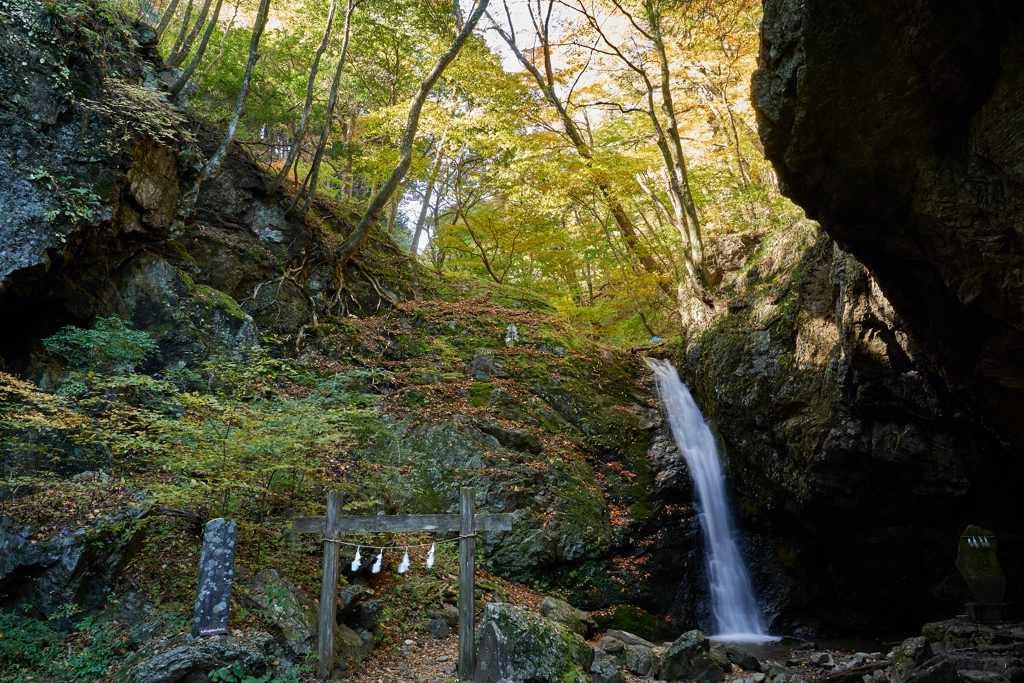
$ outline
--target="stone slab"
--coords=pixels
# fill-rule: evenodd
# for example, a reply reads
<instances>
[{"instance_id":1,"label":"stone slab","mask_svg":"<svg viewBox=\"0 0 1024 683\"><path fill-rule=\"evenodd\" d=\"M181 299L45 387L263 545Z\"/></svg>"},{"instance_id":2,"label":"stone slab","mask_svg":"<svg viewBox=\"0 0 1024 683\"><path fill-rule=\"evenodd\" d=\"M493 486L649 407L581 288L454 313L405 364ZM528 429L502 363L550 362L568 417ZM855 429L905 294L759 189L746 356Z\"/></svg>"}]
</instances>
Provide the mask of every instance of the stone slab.
<instances>
[{"instance_id":1,"label":"stone slab","mask_svg":"<svg viewBox=\"0 0 1024 683\"><path fill-rule=\"evenodd\" d=\"M192 632L193 637L202 637L227 633L232 581L233 580L237 524L221 517L207 522L204 534L204 543L200 561L200 569Z\"/></svg>"}]
</instances>

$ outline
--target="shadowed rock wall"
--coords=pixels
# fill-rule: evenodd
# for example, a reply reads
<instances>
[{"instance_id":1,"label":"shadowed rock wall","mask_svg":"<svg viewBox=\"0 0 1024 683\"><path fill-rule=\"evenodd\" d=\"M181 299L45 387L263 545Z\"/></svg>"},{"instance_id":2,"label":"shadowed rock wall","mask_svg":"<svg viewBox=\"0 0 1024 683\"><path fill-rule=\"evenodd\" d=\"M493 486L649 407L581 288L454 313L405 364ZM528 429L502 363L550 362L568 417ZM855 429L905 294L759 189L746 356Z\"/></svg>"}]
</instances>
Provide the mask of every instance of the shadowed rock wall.
<instances>
[{"instance_id":1,"label":"shadowed rock wall","mask_svg":"<svg viewBox=\"0 0 1024 683\"><path fill-rule=\"evenodd\" d=\"M782 191L803 207L837 242L870 268L924 362L934 368L951 390L1014 454L1024 454L1024 163L1024 7L1018 3L968 0L892 2L880 0L765 0L759 68L753 79L753 98L767 155L777 170Z\"/></svg>"}]
</instances>

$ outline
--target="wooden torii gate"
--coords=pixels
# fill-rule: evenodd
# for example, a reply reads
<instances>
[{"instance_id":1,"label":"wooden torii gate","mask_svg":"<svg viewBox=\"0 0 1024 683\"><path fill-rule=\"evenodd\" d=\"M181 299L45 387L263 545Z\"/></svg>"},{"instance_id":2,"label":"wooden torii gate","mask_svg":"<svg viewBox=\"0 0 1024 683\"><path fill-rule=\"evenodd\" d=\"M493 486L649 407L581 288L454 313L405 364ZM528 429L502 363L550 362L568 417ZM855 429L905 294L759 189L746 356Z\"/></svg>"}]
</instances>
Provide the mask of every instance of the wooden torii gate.
<instances>
[{"instance_id":1,"label":"wooden torii gate","mask_svg":"<svg viewBox=\"0 0 1024 683\"><path fill-rule=\"evenodd\" d=\"M458 674L460 681L472 681L474 673L474 622L475 542L477 533L512 530L511 514L475 514L475 488L461 487L460 515L403 515L341 516L342 493L334 491L328 493L327 517L299 517L292 520L292 533L324 533L324 554L322 586L319 609L318 678L328 679L334 664L333 646L336 617L340 549L337 542L342 533L422 532L458 531L460 535L459 586Z\"/></svg>"}]
</instances>

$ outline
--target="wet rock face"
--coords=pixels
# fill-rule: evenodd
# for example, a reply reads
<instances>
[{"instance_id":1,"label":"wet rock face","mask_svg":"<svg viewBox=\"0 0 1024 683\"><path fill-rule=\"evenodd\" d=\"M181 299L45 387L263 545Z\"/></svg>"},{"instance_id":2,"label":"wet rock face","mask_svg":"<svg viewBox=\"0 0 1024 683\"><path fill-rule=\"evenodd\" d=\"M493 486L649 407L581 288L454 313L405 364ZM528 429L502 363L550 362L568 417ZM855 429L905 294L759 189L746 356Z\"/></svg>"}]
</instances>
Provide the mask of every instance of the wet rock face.
<instances>
[{"instance_id":1,"label":"wet rock face","mask_svg":"<svg viewBox=\"0 0 1024 683\"><path fill-rule=\"evenodd\" d=\"M996 0L892 3L881 0L766 0L758 69L753 80L753 97L766 154L776 167L782 191L806 209L840 245L869 267L925 362L935 367L949 389L1015 454L1024 453L1024 311L1024 237L1020 230L1024 207L1024 11L1019 4Z\"/></svg>"}]
</instances>

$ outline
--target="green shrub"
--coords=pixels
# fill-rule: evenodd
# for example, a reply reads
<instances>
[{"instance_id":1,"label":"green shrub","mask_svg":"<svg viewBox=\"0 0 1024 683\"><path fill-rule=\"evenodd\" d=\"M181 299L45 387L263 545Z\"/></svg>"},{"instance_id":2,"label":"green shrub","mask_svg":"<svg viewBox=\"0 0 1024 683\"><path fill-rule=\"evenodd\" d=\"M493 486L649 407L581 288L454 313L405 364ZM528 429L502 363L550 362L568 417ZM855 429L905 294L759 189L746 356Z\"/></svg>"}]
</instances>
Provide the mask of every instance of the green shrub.
<instances>
[{"instance_id":1,"label":"green shrub","mask_svg":"<svg viewBox=\"0 0 1024 683\"><path fill-rule=\"evenodd\" d=\"M46 622L14 612L0 611L0 660L13 668L32 667L45 658L45 652L61 638Z\"/></svg>"},{"instance_id":2,"label":"green shrub","mask_svg":"<svg viewBox=\"0 0 1024 683\"><path fill-rule=\"evenodd\" d=\"M117 317L97 319L93 329L84 329L68 325L56 334L43 340L43 344L49 352L62 357L77 368L101 368L136 364L144 360L156 350L157 345L152 336L145 332L133 330Z\"/></svg>"}]
</instances>

